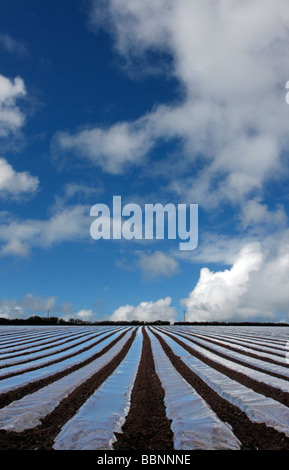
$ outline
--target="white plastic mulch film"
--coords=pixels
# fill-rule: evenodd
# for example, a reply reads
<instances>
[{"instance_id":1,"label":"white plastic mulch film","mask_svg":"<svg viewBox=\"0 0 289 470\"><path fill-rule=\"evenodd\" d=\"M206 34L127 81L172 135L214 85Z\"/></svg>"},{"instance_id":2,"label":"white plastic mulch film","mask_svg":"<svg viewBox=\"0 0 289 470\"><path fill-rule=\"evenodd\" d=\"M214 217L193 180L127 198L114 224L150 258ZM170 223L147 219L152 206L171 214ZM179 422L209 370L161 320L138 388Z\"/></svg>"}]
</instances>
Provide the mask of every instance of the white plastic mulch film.
<instances>
[{"instance_id":1,"label":"white plastic mulch film","mask_svg":"<svg viewBox=\"0 0 289 470\"><path fill-rule=\"evenodd\" d=\"M14 362L17 364L10 363L5 359L5 363L1 357L1 366L6 364L6 367L0 370L0 378L4 377L7 373L7 368L9 365L9 373L17 374L21 374L32 367L35 368L43 368L47 366L53 361L59 359L63 361L65 358L65 356L71 356L74 354L76 355L70 359L71 362L76 360L79 356L79 349L92 347L91 346L102 337L109 334L109 332L99 332L97 335L95 331L92 339L88 339L81 341L81 343L75 341L69 343L69 351L66 351L66 349L60 346L53 348L46 349L41 355L38 353L30 354L24 353L21 358L21 354L19 354L16 362L14 358ZM88 354L86 351L86 356Z\"/></svg>"},{"instance_id":2,"label":"white plastic mulch film","mask_svg":"<svg viewBox=\"0 0 289 470\"><path fill-rule=\"evenodd\" d=\"M217 358L219 362L225 363L225 359L218 355L220 353L224 353L229 356L229 360L234 359L241 360L245 367L247 366L250 371L250 366L257 366L262 369L263 369L265 374L275 373L284 375L287 378L289 378L289 371L287 365L286 360L284 360L278 364L273 364L261 359L255 358L247 357L243 354L230 350L226 349L225 344L227 343L223 342L224 346L220 346L209 342L205 340L198 337L198 339L192 338L198 343L193 345L193 348L204 354L204 353L208 356L214 354L206 350L207 346L214 349L215 353L215 358ZM185 337L189 339L190 337L189 333L182 333L182 337L178 338L185 342L192 347L192 343L184 338ZM288 391L287 380L284 383L284 391ZM235 362L235 367L241 368L242 367ZM175 336L178 336L178 334L174 332L169 332ZM265 380L266 375L262 378Z\"/></svg>"},{"instance_id":3,"label":"white plastic mulch film","mask_svg":"<svg viewBox=\"0 0 289 470\"><path fill-rule=\"evenodd\" d=\"M75 350L75 355L71 355L71 350L65 359L66 354L62 353L57 356L53 356L53 363L47 360L46 359L47 365L44 363L41 364L33 361L34 370L28 371L26 373L26 369L32 367L23 364L19 371L19 375L7 378L3 378L0 382L0 394L5 393L28 384L36 380L43 379L77 364L79 364L89 358L94 354L97 353L110 343L114 339L119 336L120 332L113 332L113 335L88 350L78 353L79 347ZM109 332L105 332L100 335L97 340L104 336L108 336ZM16 372L11 368L9 368L8 372ZM58 358L61 362L54 362ZM40 364L42 367L38 368Z\"/></svg>"},{"instance_id":4,"label":"white plastic mulch film","mask_svg":"<svg viewBox=\"0 0 289 470\"><path fill-rule=\"evenodd\" d=\"M258 336L253 338L251 337L243 336L240 332L239 336L235 335L231 335L221 330L219 334L213 330L203 331L202 329L198 330L188 327L186 329L182 328L175 328L173 333L179 333L189 338L190 337L197 341L202 340L216 340L220 346L224 346L225 351L228 346L233 346L235 350L239 350L242 354L247 352L251 353L255 353L256 357L259 354L261 361L263 358L268 359L272 359L276 362L280 363L281 366L288 363L286 356L288 352L288 346L282 338L277 337L276 340L266 338L266 337L258 339ZM273 327L277 330L277 335L280 331L280 327ZM260 334L260 332L256 330L256 335ZM239 355L245 359L244 355ZM170 331L169 327L166 331Z\"/></svg>"},{"instance_id":5,"label":"white plastic mulch film","mask_svg":"<svg viewBox=\"0 0 289 470\"><path fill-rule=\"evenodd\" d=\"M85 403L74 417L66 423L56 438L53 447L56 450L113 450L112 444L116 439L114 432L120 432L126 416L129 410L131 393L137 372L141 355L143 335L140 328L136 332L136 337L132 345L125 358L113 373L96 391Z\"/></svg>"},{"instance_id":6,"label":"white plastic mulch film","mask_svg":"<svg viewBox=\"0 0 289 470\"><path fill-rule=\"evenodd\" d=\"M162 348L158 340L152 333L147 330L151 341L156 371L160 379L165 392L165 402L168 418L172 420L171 428L174 434L174 446L176 450L240 450L241 443L233 433L230 426L226 423L222 422L207 404L183 378L172 365Z\"/></svg>"},{"instance_id":7,"label":"white plastic mulch film","mask_svg":"<svg viewBox=\"0 0 289 470\"><path fill-rule=\"evenodd\" d=\"M1 366L10 367L10 372L17 372L17 370L11 368L15 365L18 365L20 371L27 367L26 363L29 361L40 360L34 364L42 365L40 361L47 362L52 355L59 354L64 354L67 348L69 348L69 352L72 353L82 347L87 346L101 338L102 332L93 330L93 332L76 333L73 335L69 332L65 335L62 334L61 337L55 334L42 340L35 340L31 341L32 347L27 339L27 345L21 343L11 348L11 353L8 347L7 349L0 351L1 357ZM5 375L5 371L4 369L0 371L0 376ZM109 331L102 333L107 335Z\"/></svg>"},{"instance_id":8,"label":"white plastic mulch film","mask_svg":"<svg viewBox=\"0 0 289 470\"><path fill-rule=\"evenodd\" d=\"M178 344L168 336L158 331L176 355L180 357L183 362L220 396L246 413L251 421L260 423L264 423L268 426L275 428L278 432L284 432L289 438L289 408L274 400L256 392L240 383L233 380L209 366L197 358L189 354L183 347ZM207 356L225 365L238 370L240 366L233 363L229 364L229 362L208 352ZM180 340L200 352L200 348L181 337L179 337ZM252 377L260 378L262 374L252 370L250 373ZM278 379L272 377L272 382L278 385ZM269 383L271 377L267 376L267 382ZM178 338L178 335L174 334L170 332L174 337ZM288 392L288 381L286 385ZM279 381L283 386L283 381ZM249 375L248 370L245 374Z\"/></svg>"},{"instance_id":9,"label":"white plastic mulch film","mask_svg":"<svg viewBox=\"0 0 289 470\"><path fill-rule=\"evenodd\" d=\"M19 432L33 427L40 424L43 418L54 410L61 400L68 396L75 389L109 362L118 354L132 333L128 330L125 335L109 350L104 354L85 366L44 387L33 393L29 394L5 407L0 410L0 429L4 429ZM106 346L114 339L122 333L119 332L104 341L93 349L93 353L101 351ZM59 364L51 366L55 372L58 372ZM80 353L81 358L87 359L87 352L84 357ZM13 381L13 377L9 380ZM38 373L35 370L34 374Z\"/></svg>"}]
</instances>

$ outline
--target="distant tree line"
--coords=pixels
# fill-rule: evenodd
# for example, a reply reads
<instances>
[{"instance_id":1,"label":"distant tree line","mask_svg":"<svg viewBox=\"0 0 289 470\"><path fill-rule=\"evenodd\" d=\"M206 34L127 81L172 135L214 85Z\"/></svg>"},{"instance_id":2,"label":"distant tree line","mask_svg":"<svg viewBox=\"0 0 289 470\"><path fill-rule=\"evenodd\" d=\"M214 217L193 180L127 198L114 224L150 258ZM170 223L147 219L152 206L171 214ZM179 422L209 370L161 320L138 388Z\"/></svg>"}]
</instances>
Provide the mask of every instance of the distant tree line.
<instances>
[{"instance_id":1,"label":"distant tree line","mask_svg":"<svg viewBox=\"0 0 289 470\"><path fill-rule=\"evenodd\" d=\"M107 320L95 322L91 322L85 321L81 319L76 319L72 318L68 320L64 320L60 318L56 317L42 317L35 315L25 319L14 319L0 318L0 325L135 325L139 326L148 325L170 325L170 321L163 321L159 320L151 322L139 321L136 320L132 321L111 321Z\"/></svg>"},{"instance_id":2,"label":"distant tree line","mask_svg":"<svg viewBox=\"0 0 289 470\"><path fill-rule=\"evenodd\" d=\"M43 317L35 315L25 319L14 319L0 318L0 325L108 325L133 325L137 326L154 325L168 325L172 324L168 321L157 320L155 321L139 321L135 320L131 321L113 321L107 320L94 322L90 322L79 319L72 318L68 320L64 320L55 316L49 317ZM223 326L289 326L289 324L284 322L280 323L268 322L225 322L209 321L207 322L174 322L173 325L189 325L194 326L198 325L203 326L207 325L212 326L218 325Z\"/></svg>"},{"instance_id":3,"label":"distant tree line","mask_svg":"<svg viewBox=\"0 0 289 470\"><path fill-rule=\"evenodd\" d=\"M226 326L285 326L289 327L289 324L284 322L279 323L273 322L254 322L256 321L248 322L225 322L209 321L207 322L175 322L174 325L199 325L203 326L206 325L213 326L217 325Z\"/></svg>"}]
</instances>

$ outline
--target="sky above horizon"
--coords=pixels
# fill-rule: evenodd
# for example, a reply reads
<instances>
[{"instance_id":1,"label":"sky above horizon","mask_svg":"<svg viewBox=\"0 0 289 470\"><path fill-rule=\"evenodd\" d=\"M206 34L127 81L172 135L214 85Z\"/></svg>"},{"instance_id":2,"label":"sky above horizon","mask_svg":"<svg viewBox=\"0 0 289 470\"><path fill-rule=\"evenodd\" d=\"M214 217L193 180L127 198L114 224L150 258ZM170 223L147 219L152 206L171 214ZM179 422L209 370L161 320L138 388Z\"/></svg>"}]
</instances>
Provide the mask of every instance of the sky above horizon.
<instances>
[{"instance_id":1,"label":"sky above horizon","mask_svg":"<svg viewBox=\"0 0 289 470\"><path fill-rule=\"evenodd\" d=\"M286 84L289 80L289 10L287 0L79 0L40 2L36 0L1 0L0 8L0 317L23 318L36 314L95 321L99 320L240 321L289 321L288 155L289 145L289 105L286 101ZM122 204L136 203L144 210L145 204L198 204L198 245L195 250L179 250L179 240L93 239L90 234L92 206L99 203L112 208L113 196L121 196Z\"/></svg>"}]
</instances>

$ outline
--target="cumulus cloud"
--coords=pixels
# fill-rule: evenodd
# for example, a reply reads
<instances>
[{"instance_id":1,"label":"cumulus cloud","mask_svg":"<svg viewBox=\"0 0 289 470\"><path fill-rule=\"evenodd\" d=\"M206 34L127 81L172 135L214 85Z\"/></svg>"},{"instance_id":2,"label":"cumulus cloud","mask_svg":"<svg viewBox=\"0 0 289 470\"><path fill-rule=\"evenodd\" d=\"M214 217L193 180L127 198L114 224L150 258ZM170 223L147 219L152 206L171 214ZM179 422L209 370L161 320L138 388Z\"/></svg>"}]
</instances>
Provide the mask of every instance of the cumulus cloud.
<instances>
[{"instance_id":1,"label":"cumulus cloud","mask_svg":"<svg viewBox=\"0 0 289 470\"><path fill-rule=\"evenodd\" d=\"M187 321L227 320L232 318L236 318L239 305L240 299L247 289L250 281L250 274L260 268L262 260L261 250L258 243L243 248L231 269L218 272L213 272L206 268L201 269L199 281L187 299L183 299L182 304L187 307L188 312Z\"/></svg>"},{"instance_id":2,"label":"cumulus cloud","mask_svg":"<svg viewBox=\"0 0 289 470\"><path fill-rule=\"evenodd\" d=\"M19 300L13 299L3 299L0 303L0 317L10 319L18 318L19 319L24 319L34 315L47 316L49 311L49 316L57 316L67 322L71 319L89 322L99 321L99 316L93 309L81 309L75 312L71 303L63 303L57 304L57 296L44 297L29 293L24 298ZM155 321L160 320L173 322L176 321L177 313L174 307L171 305L172 299L169 297L152 302L142 302L136 307L129 305L122 306L116 309L111 316L106 317L105 320L116 321Z\"/></svg>"},{"instance_id":3,"label":"cumulus cloud","mask_svg":"<svg viewBox=\"0 0 289 470\"><path fill-rule=\"evenodd\" d=\"M246 202L242 207L240 216L241 226L243 229L247 229L249 227L267 226L276 227L285 227L287 223L287 216L284 209L280 204L275 210L269 210L268 206L262 202L259 198L254 198Z\"/></svg>"},{"instance_id":4,"label":"cumulus cloud","mask_svg":"<svg viewBox=\"0 0 289 470\"><path fill-rule=\"evenodd\" d=\"M179 270L179 263L175 258L160 251L157 251L151 254L141 253L138 261L138 265L141 269L144 275L149 278L166 277L171 277L177 274Z\"/></svg>"},{"instance_id":5,"label":"cumulus cloud","mask_svg":"<svg viewBox=\"0 0 289 470\"><path fill-rule=\"evenodd\" d=\"M63 318L68 320L72 318L75 320L80 320L86 322L91 322L96 320L96 313L91 309L81 309L72 316L67 315L67 316Z\"/></svg>"},{"instance_id":6,"label":"cumulus cloud","mask_svg":"<svg viewBox=\"0 0 289 470\"><path fill-rule=\"evenodd\" d=\"M182 299L182 303L187 309L186 321L230 321L271 320L275 321L281 318L287 322L289 318L289 286L288 281L289 277L289 245L282 240L275 248L266 246L258 242L250 243L243 247L234 261L230 269L214 272L207 268L201 268L200 278L188 298Z\"/></svg>"},{"instance_id":7,"label":"cumulus cloud","mask_svg":"<svg viewBox=\"0 0 289 470\"><path fill-rule=\"evenodd\" d=\"M61 319L65 321L69 321L72 320L75 322L79 321L82 322L92 322L99 321L99 319L98 314L91 309L82 309L76 312L72 312L72 307L69 312L63 315L61 315ZM64 311L63 307L61 311Z\"/></svg>"},{"instance_id":8,"label":"cumulus cloud","mask_svg":"<svg viewBox=\"0 0 289 470\"><path fill-rule=\"evenodd\" d=\"M26 93L24 82L21 77L17 77L12 80L0 74L0 138L7 138L12 134L16 132L24 125L25 119L24 115L16 103L18 99L24 97Z\"/></svg>"},{"instance_id":9,"label":"cumulus cloud","mask_svg":"<svg viewBox=\"0 0 289 470\"><path fill-rule=\"evenodd\" d=\"M29 254L32 247L49 247L63 242L84 240L89 238L89 229L91 221L89 215L89 207L81 205L62 207L51 215L48 219L44 220L33 219L21 220L10 219L9 214L4 214L0 226L0 241L2 245L0 252L1 256L8 255L13 255L25 257Z\"/></svg>"},{"instance_id":10,"label":"cumulus cloud","mask_svg":"<svg viewBox=\"0 0 289 470\"><path fill-rule=\"evenodd\" d=\"M99 166L105 172L112 174L122 174L130 165L139 165L143 160L144 155L148 152L152 145L152 139L142 122L128 123L118 123L107 129L95 128L82 130L74 135L69 133L59 132L54 138L52 145L52 149L55 154L60 155L68 151L72 151L82 158L86 158L89 162L95 166Z\"/></svg>"},{"instance_id":11,"label":"cumulus cloud","mask_svg":"<svg viewBox=\"0 0 289 470\"><path fill-rule=\"evenodd\" d=\"M251 316L255 315L276 319L276 312L287 322L289 319L289 246L287 240L277 249L277 253L266 258L263 263L257 275L255 275L243 301L242 309Z\"/></svg>"},{"instance_id":12,"label":"cumulus cloud","mask_svg":"<svg viewBox=\"0 0 289 470\"><path fill-rule=\"evenodd\" d=\"M0 302L0 317L10 319L17 318L21 319L35 314L47 314L48 310L54 309L56 302L56 297L52 296L50 297L46 297L36 296L29 293L23 299L19 300L15 300L5 299Z\"/></svg>"},{"instance_id":13,"label":"cumulus cloud","mask_svg":"<svg viewBox=\"0 0 289 470\"><path fill-rule=\"evenodd\" d=\"M178 195L199 203L208 208L215 207L222 202L240 205L256 191L261 194L265 182L273 176L280 175L285 168L280 156L282 152L288 150L288 106L285 101L285 87L289 74L289 54L287 45L289 38L289 13L286 0L253 0L241 2L237 0L222 1L197 0L193 2L168 0L153 1L129 0L109 0L105 2L91 1L90 28L106 27L113 36L116 50L132 65L138 67L141 59L148 53L157 51L171 56L170 73L181 83L183 92L178 103L155 106L151 113L137 120L138 132L133 132L136 122L117 124L126 138L126 145L129 149L127 162L132 163L130 149L134 150L135 140L144 135L149 145L143 145L141 161L147 158L148 150L161 139L180 139L190 176L186 170L184 177L170 181L170 188ZM79 133L71 142L77 148L79 138L89 142L90 135ZM114 160L123 159L123 146L115 147ZM100 136L105 141L115 130L114 125ZM85 154L91 155L88 142ZM105 169L98 156L95 160Z\"/></svg>"},{"instance_id":14,"label":"cumulus cloud","mask_svg":"<svg viewBox=\"0 0 289 470\"><path fill-rule=\"evenodd\" d=\"M38 189L39 181L37 177L32 176L27 172L18 172L14 170L12 166L8 163L6 159L0 157L0 197L7 196L17 197L21 195L29 193L33 193Z\"/></svg>"},{"instance_id":15,"label":"cumulus cloud","mask_svg":"<svg viewBox=\"0 0 289 470\"><path fill-rule=\"evenodd\" d=\"M177 313L175 309L171 304L172 300L171 297L167 297L156 301L148 301L142 302L137 306L127 305L117 308L109 318L109 320L114 321L131 321L135 320L140 321L155 321L159 320L172 322L176 320Z\"/></svg>"}]
</instances>

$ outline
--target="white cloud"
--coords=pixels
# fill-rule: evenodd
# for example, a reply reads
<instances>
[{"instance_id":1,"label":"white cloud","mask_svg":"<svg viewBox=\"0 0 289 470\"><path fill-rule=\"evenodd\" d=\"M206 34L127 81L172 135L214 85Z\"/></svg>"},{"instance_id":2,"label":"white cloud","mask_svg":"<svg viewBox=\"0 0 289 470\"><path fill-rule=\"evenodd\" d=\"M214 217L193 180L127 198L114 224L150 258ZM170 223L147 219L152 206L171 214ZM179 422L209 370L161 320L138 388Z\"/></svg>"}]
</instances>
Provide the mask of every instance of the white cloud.
<instances>
[{"instance_id":1,"label":"white cloud","mask_svg":"<svg viewBox=\"0 0 289 470\"><path fill-rule=\"evenodd\" d=\"M211 232L202 232L202 241L194 251L190 252L175 251L173 256L177 259L193 263L206 264L232 265L245 243L246 244L253 243L257 241L256 235L247 234L246 236L242 235L233 237L225 234L221 234L211 231Z\"/></svg>"},{"instance_id":2,"label":"white cloud","mask_svg":"<svg viewBox=\"0 0 289 470\"><path fill-rule=\"evenodd\" d=\"M21 240L21 236L19 240L19 238L13 238L5 243L0 251L1 256L11 256L9 255L15 256L26 257L29 255L30 251L30 247L28 243ZM0 234L0 238L1 240L1 236ZM1 227L0 230L1 232Z\"/></svg>"},{"instance_id":3,"label":"white cloud","mask_svg":"<svg viewBox=\"0 0 289 470\"><path fill-rule=\"evenodd\" d=\"M261 194L264 183L271 177L281 176L284 166L280 157L282 150L288 150L288 124L289 108L285 101L285 86L289 76L289 54L287 45L289 38L289 13L287 0L246 0L242 2L238 0L197 0L193 2L168 0L109 0L105 2L93 1L90 17L90 27L106 26L114 37L116 50L133 66L150 51L167 52L172 57L171 74L178 79L184 91L182 101L177 104L156 106L144 119L122 124L128 148L135 150L136 141L142 142L142 135L150 145L144 145L140 161L144 161L148 151L160 139L180 138L183 144L183 152L192 176L172 181L170 186L178 195L208 207L215 207L222 201L240 205L255 190ZM119 152L115 146L114 162L123 159L122 145ZM102 133L101 140L106 140L114 130L114 126ZM203 160L203 165L193 166L196 158ZM89 136L82 133L73 138L82 137L89 141ZM127 163L134 161L129 150ZM137 121L138 133L131 132ZM97 157L98 162L105 170L105 166ZM90 156L89 147L85 152Z\"/></svg>"},{"instance_id":4,"label":"white cloud","mask_svg":"<svg viewBox=\"0 0 289 470\"><path fill-rule=\"evenodd\" d=\"M74 315L79 319L85 321L93 321L95 313L90 309L83 309L79 311Z\"/></svg>"},{"instance_id":5,"label":"white cloud","mask_svg":"<svg viewBox=\"0 0 289 470\"><path fill-rule=\"evenodd\" d=\"M122 306L116 309L113 313L108 319L112 321L131 321L135 320L140 321L155 321L159 320L172 322L176 320L177 313L174 307L171 306L172 299L169 297L165 297L167 298L157 300L157 301L142 302L136 307L129 305Z\"/></svg>"},{"instance_id":6,"label":"white cloud","mask_svg":"<svg viewBox=\"0 0 289 470\"><path fill-rule=\"evenodd\" d=\"M252 272L259 269L262 261L262 256L259 244L252 244L244 247L232 267L233 268L218 272L213 272L206 268L201 268L200 278L194 289L187 299L183 299L182 304L186 306L188 311L186 319L188 321L226 320L234 318L240 313L238 311L240 299L247 290Z\"/></svg>"},{"instance_id":7,"label":"white cloud","mask_svg":"<svg viewBox=\"0 0 289 470\"><path fill-rule=\"evenodd\" d=\"M162 277L171 277L177 274L179 270L179 264L177 260L172 257L160 251L155 251L154 253L150 254L141 253L138 261L138 265L141 269L144 275L149 278Z\"/></svg>"},{"instance_id":8,"label":"white cloud","mask_svg":"<svg viewBox=\"0 0 289 470\"><path fill-rule=\"evenodd\" d=\"M24 319L34 315L43 317L52 316L57 316L68 320L73 317L73 305L69 302L58 304L56 296L51 296L45 297L28 293L24 298L19 300L13 299L4 299L0 301L0 317L10 319L18 318L19 319Z\"/></svg>"},{"instance_id":9,"label":"white cloud","mask_svg":"<svg viewBox=\"0 0 289 470\"><path fill-rule=\"evenodd\" d=\"M279 319L278 314L287 322L289 318L289 255L288 234L282 236L277 242L276 238L263 244L257 242L248 244L243 247L234 261L230 269L214 272L207 268L201 269L200 278L188 298L182 299L182 303L187 309L186 321L248 321L257 319L262 321Z\"/></svg>"},{"instance_id":10,"label":"white cloud","mask_svg":"<svg viewBox=\"0 0 289 470\"><path fill-rule=\"evenodd\" d=\"M25 57L29 57L29 54L26 47L25 46L22 42L16 40L10 36L6 34L0 34L0 44L7 52L11 54L15 54L20 57L25 58Z\"/></svg>"},{"instance_id":11,"label":"white cloud","mask_svg":"<svg viewBox=\"0 0 289 470\"><path fill-rule=\"evenodd\" d=\"M72 303L65 303L57 304L57 296L44 297L29 293L22 300L8 299L3 299L0 303L0 317L10 319L16 318L23 319L33 315L45 316L57 316L66 321L71 319L91 322L99 320L97 313L90 309L81 309L74 313ZM142 321L153 321L160 320L172 322L176 320L177 313L174 307L171 306L172 299L169 297L152 302L141 302L138 306L134 307L129 305L118 307L111 316L105 318L105 320L116 321L131 321L135 320Z\"/></svg>"},{"instance_id":12,"label":"white cloud","mask_svg":"<svg viewBox=\"0 0 289 470\"><path fill-rule=\"evenodd\" d=\"M261 202L260 198L256 198L246 202L242 207L241 213L240 215L242 228L254 227L262 225L281 228L286 226L287 221L287 217L283 207L279 205L275 211L269 210L267 205Z\"/></svg>"},{"instance_id":13,"label":"white cloud","mask_svg":"<svg viewBox=\"0 0 289 470\"><path fill-rule=\"evenodd\" d=\"M17 105L16 102L18 99L24 97L26 93L24 82L19 76L12 80L0 74L0 138L7 138L11 134L16 132L24 125L25 119L24 115Z\"/></svg>"},{"instance_id":14,"label":"white cloud","mask_svg":"<svg viewBox=\"0 0 289 470\"><path fill-rule=\"evenodd\" d=\"M276 312L280 312L284 319L288 321L289 317L289 247L287 239L284 244L280 244L275 254L265 259L257 275L255 275L243 301L242 307L245 313L248 312L249 315L256 315L275 319Z\"/></svg>"},{"instance_id":15,"label":"white cloud","mask_svg":"<svg viewBox=\"0 0 289 470\"><path fill-rule=\"evenodd\" d=\"M65 187L65 191L64 199L66 200L74 198L75 196L80 197L86 198L87 199L93 197L99 197L102 192L103 192L103 188L101 183L98 183L96 187L90 187L84 184L83 184L76 182L69 182Z\"/></svg>"},{"instance_id":16,"label":"white cloud","mask_svg":"<svg viewBox=\"0 0 289 470\"><path fill-rule=\"evenodd\" d=\"M8 319L17 318L21 319L35 314L47 314L49 310L54 309L56 302L56 297L53 296L45 298L40 296L36 296L29 293L23 299L19 300L15 300L5 299L0 302L0 317L6 318Z\"/></svg>"},{"instance_id":17,"label":"white cloud","mask_svg":"<svg viewBox=\"0 0 289 470\"><path fill-rule=\"evenodd\" d=\"M7 255L26 256L29 254L32 247L49 247L59 243L70 241L77 241L86 239L90 239L89 230L91 221L89 215L89 210L88 206L76 205L72 206L63 207L54 213L46 220L31 219L23 220L10 220L9 214L3 215L3 220L0 226L0 242L2 242L2 248L0 252L1 255Z\"/></svg>"},{"instance_id":18,"label":"white cloud","mask_svg":"<svg viewBox=\"0 0 289 470\"><path fill-rule=\"evenodd\" d=\"M141 164L144 156L152 145L151 137L144 126L137 122L135 123L118 123L107 129L96 128L83 130L73 136L67 133L61 132L56 135L52 147L54 152L59 153L66 152L71 150L81 157L86 159L95 166L101 167L103 171L112 174L120 174L124 172L128 166Z\"/></svg>"},{"instance_id":19,"label":"white cloud","mask_svg":"<svg viewBox=\"0 0 289 470\"><path fill-rule=\"evenodd\" d=\"M71 308L71 311L64 315L61 315L61 319L65 321L69 321L71 320L75 321L92 322L99 321L99 318L97 317L97 313L95 312L91 309L82 309L74 313Z\"/></svg>"},{"instance_id":20,"label":"white cloud","mask_svg":"<svg viewBox=\"0 0 289 470\"><path fill-rule=\"evenodd\" d=\"M39 178L31 176L28 172L16 172L10 164L4 158L0 158L0 196L9 196L16 197L26 193L33 193L37 190L39 183Z\"/></svg>"}]
</instances>

